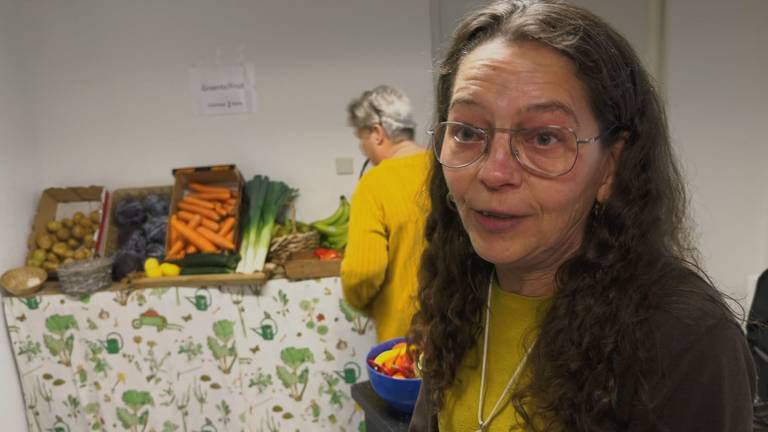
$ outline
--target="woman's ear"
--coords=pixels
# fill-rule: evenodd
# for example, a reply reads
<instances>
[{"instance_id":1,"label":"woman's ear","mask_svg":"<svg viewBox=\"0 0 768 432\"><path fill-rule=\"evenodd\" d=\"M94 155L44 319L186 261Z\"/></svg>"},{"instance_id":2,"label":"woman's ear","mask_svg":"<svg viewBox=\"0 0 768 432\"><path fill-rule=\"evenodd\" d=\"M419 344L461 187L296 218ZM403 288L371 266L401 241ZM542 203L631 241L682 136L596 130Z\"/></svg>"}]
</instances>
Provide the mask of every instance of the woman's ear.
<instances>
[{"instance_id":1,"label":"woman's ear","mask_svg":"<svg viewBox=\"0 0 768 432\"><path fill-rule=\"evenodd\" d=\"M385 136L385 132L383 128L380 124L375 124L371 126L371 138L373 142L377 145L381 145L384 141Z\"/></svg>"},{"instance_id":2,"label":"woman's ear","mask_svg":"<svg viewBox=\"0 0 768 432\"><path fill-rule=\"evenodd\" d=\"M616 171L619 163L619 159L625 143L625 137L621 135L608 151L607 157L604 161L604 170L600 185L597 192L596 201L602 204L606 202L611 195Z\"/></svg>"}]
</instances>

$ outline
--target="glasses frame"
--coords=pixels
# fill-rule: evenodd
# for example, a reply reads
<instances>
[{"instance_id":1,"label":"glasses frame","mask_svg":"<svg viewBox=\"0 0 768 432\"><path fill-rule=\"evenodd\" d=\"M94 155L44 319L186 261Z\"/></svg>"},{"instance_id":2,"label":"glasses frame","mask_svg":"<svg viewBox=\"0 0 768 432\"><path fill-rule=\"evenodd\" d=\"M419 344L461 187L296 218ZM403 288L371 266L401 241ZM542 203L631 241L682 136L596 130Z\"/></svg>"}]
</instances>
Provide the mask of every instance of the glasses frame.
<instances>
[{"instance_id":1,"label":"glasses frame","mask_svg":"<svg viewBox=\"0 0 768 432\"><path fill-rule=\"evenodd\" d=\"M439 123L426 133L432 137L432 142L433 152L437 160L442 166L452 169L459 169L464 168L473 164L480 160L488 154L493 138L497 132L507 132L509 137L507 142L517 162L525 169L535 174L552 178L559 177L567 174L572 171L578 159L579 149L580 144L591 144L597 142L603 134L601 133L591 138L579 138L575 131L571 128L563 126L553 125L545 125L540 127L544 127L567 131L574 136L576 145L576 154L570 166L565 172L558 174L551 174L534 167L528 165L520 159L520 150L511 146L513 136L521 132L530 130L536 128L500 128L496 127L488 128L484 128L461 122L446 121ZM485 137L485 142L483 150L476 158L467 163L456 166L447 165L441 161L436 142L436 137L435 130L441 127L445 127L451 125L455 125L468 127L482 132Z\"/></svg>"}]
</instances>

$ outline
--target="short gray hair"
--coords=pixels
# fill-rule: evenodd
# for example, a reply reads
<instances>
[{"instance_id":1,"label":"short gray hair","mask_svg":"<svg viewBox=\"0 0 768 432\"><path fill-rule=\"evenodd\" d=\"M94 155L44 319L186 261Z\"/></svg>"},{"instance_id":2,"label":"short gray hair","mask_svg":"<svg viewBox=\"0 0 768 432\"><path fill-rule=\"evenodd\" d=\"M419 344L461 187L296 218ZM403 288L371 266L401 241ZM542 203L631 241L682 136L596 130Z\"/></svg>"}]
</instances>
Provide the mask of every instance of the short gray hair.
<instances>
[{"instance_id":1,"label":"short gray hair","mask_svg":"<svg viewBox=\"0 0 768 432\"><path fill-rule=\"evenodd\" d=\"M347 108L349 125L357 129L369 129L375 124L380 124L389 138L395 143L414 139L416 124L412 116L410 100L404 93L393 87L385 85L381 85L373 89L365 91L361 95L350 102Z\"/></svg>"}]
</instances>

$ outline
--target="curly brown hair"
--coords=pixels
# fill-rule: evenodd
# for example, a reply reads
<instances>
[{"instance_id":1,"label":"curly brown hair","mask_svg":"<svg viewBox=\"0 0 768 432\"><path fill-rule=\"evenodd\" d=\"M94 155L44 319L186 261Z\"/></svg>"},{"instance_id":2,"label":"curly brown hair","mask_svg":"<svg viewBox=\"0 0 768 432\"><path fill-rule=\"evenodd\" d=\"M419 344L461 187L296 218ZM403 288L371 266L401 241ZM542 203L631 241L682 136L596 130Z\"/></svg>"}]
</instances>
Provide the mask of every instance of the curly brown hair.
<instances>
[{"instance_id":1,"label":"curly brown hair","mask_svg":"<svg viewBox=\"0 0 768 432\"><path fill-rule=\"evenodd\" d=\"M462 59L480 45L496 38L510 42L533 41L547 45L572 61L589 98L590 107L603 132L601 144L606 149L620 139L625 141L617 166L611 197L588 220L580 249L557 269L552 303L541 323L538 339L530 355L531 381L524 388L517 390L510 400L532 430L540 423L570 431L626 430L627 425L647 425L640 430L653 430L649 406L649 386L658 374L649 316L661 309L679 314L694 311L713 318L733 316L697 262L687 226L687 201L684 183L671 148L663 105L648 74L626 40L599 18L584 9L554 1L505 0L491 4L466 18L455 34L453 43L438 71L436 122L446 121L456 73ZM479 342L487 288L494 266L476 255L456 210L445 200L448 190L441 168L435 163L430 176L431 209L425 233L428 244L422 258L419 299L421 308L412 321L411 339L423 349L422 372L432 391L428 396L434 407L440 407L466 352Z\"/></svg>"}]
</instances>

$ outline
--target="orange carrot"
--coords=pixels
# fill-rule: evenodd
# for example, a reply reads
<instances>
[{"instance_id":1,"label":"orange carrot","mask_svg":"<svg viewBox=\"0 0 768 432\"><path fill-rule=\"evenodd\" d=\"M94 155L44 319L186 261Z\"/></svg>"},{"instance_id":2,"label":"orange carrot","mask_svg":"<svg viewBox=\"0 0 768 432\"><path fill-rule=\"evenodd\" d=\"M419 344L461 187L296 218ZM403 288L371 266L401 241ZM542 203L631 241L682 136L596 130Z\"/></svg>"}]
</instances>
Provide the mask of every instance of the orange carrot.
<instances>
[{"instance_id":1,"label":"orange carrot","mask_svg":"<svg viewBox=\"0 0 768 432\"><path fill-rule=\"evenodd\" d=\"M218 230L218 234L224 236L228 234L232 231L236 221L237 220L233 217L228 217L221 225L220 229Z\"/></svg>"},{"instance_id":2,"label":"orange carrot","mask_svg":"<svg viewBox=\"0 0 768 432\"><path fill-rule=\"evenodd\" d=\"M177 212L175 216L176 216L181 220L187 222L191 221L194 218L195 214L187 211L181 210Z\"/></svg>"},{"instance_id":3,"label":"orange carrot","mask_svg":"<svg viewBox=\"0 0 768 432\"><path fill-rule=\"evenodd\" d=\"M227 240L228 240L233 243L234 243L234 229L232 229L226 236Z\"/></svg>"},{"instance_id":4,"label":"orange carrot","mask_svg":"<svg viewBox=\"0 0 768 432\"><path fill-rule=\"evenodd\" d=\"M229 215L235 216L235 206L231 205L222 205L223 208L227 213Z\"/></svg>"},{"instance_id":5,"label":"orange carrot","mask_svg":"<svg viewBox=\"0 0 768 432\"><path fill-rule=\"evenodd\" d=\"M218 222L221 218L218 213L212 210L189 204L182 201L178 205L180 209L195 213L213 220Z\"/></svg>"},{"instance_id":6,"label":"orange carrot","mask_svg":"<svg viewBox=\"0 0 768 432\"><path fill-rule=\"evenodd\" d=\"M226 205L230 205L232 206L236 205L237 201L235 198L231 198L224 201L225 206Z\"/></svg>"},{"instance_id":7,"label":"orange carrot","mask_svg":"<svg viewBox=\"0 0 768 432\"><path fill-rule=\"evenodd\" d=\"M185 252L188 254L194 254L198 252L198 249L193 245L191 244L186 247Z\"/></svg>"},{"instance_id":8,"label":"orange carrot","mask_svg":"<svg viewBox=\"0 0 768 432\"><path fill-rule=\"evenodd\" d=\"M204 227L198 227L196 231L214 244L228 250L234 250L235 246L233 243L226 238Z\"/></svg>"},{"instance_id":9,"label":"orange carrot","mask_svg":"<svg viewBox=\"0 0 768 432\"><path fill-rule=\"evenodd\" d=\"M220 193L195 193L187 195L189 197L209 201L226 201L232 199L230 194Z\"/></svg>"},{"instance_id":10,"label":"orange carrot","mask_svg":"<svg viewBox=\"0 0 768 432\"><path fill-rule=\"evenodd\" d=\"M178 234L176 230L171 227L169 227L170 233L170 239L169 244L173 245L178 239ZM175 214L172 218L176 218Z\"/></svg>"},{"instance_id":11,"label":"orange carrot","mask_svg":"<svg viewBox=\"0 0 768 432\"><path fill-rule=\"evenodd\" d=\"M214 231L218 231L220 228L220 224L211 220L206 218L202 218L201 226L205 226L205 227Z\"/></svg>"},{"instance_id":12,"label":"orange carrot","mask_svg":"<svg viewBox=\"0 0 768 432\"><path fill-rule=\"evenodd\" d=\"M197 192L206 193L225 193L230 194L231 192L229 188L221 186L213 186L197 183L189 183L189 188Z\"/></svg>"},{"instance_id":13,"label":"orange carrot","mask_svg":"<svg viewBox=\"0 0 768 432\"><path fill-rule=\"evenodd\" d=\"M184 248L184 242L180 240L176 240L173 244L171 248L166 255L166 260L168 256L174 256L179 254Z\"/></svg>"},{"instance_id":14,"label":"orange carrot","mask_svg":"<svg viewBox=\"0 0 768 432\"><path fill-rule=\"evenodd\" d=\"M173 220L172 224L178 231L181 236L185 237L188 241L196 246L200 251L207 252L213 252L216 248L214 244L195 230L191 229L186 225L177 220Z\"/></svg>"},{"instance_id":15,"label":"orange carrot","mask_svg":"<svg viewBox=\"0 0 768 432\"><path fill-rule=\"evenodd\" d=\"M202 219L203 219L201 215L197 214L187 223L187 224L190 229L194 229L198 227L201 223Z\"/></svg>"},{"instance_id":16,"label":"orange carrot","mask_svg":"<svg viewBox=\"0 0 768 432\"><path fill-rule=\"evenodd\" d=\"M210 209L214 209L214 203L201 199L196 198L191 196L185 196L182 201L194 205Z\"/></svg>"},{"instance_id":17,"label":"orange carrot","mask_svg":"<svg viewBox=\"0 0 768 432\"><path fill-rule=\"evenodd\" d=\"M220 203L216 203L214 209L220 216L225 217L228 215L227 211L224 209Z\"/></svg>"}]
</instances>

